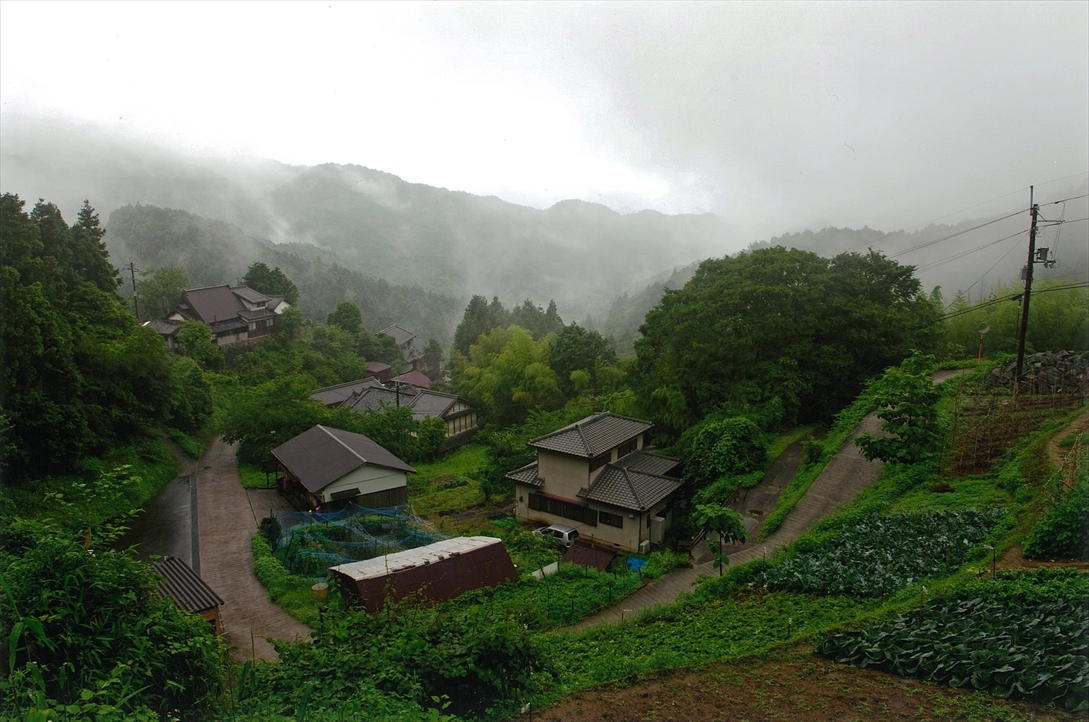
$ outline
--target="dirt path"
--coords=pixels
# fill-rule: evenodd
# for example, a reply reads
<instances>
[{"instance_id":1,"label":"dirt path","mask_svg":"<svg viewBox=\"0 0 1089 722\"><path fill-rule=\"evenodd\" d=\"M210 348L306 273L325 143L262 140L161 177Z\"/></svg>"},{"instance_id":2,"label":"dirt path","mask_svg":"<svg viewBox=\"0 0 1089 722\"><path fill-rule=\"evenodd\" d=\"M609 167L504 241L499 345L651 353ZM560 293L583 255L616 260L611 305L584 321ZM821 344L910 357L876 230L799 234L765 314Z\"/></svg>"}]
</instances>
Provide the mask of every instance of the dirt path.
<instances>
[{"instance_id":1,"label":"dirt path","mask_svg":"<svg viewBox=\"0 0 1089 722\"><path fill-rule=\"evenodd\" d=\"M1059 446L1059 442L1071 435L1077 433L1083 435L1080 442L1083 446L1088 440L1085 435L1089 433L1089 409L1087 409L1067 426L1052 437L1047 446L1047 452L1050 463L1054 468L1062 471L1064 487L1068 488L1072 487L1076 468L1074 449L1078 448L1078 444L1065 448Z\"/></svg>"},{"instance_id":2,"label":"dirt path","mask_svg":"<svg viewBox=\"0 0 1089 722\"><path fill-rule=\"evenodd\" d=\"M310 630L270 601L264 588L254 575L250 540L257 527L257 516L245 490L241 486L235 459L235 449L217 438L202 458L195 473L198 486L198 516L199 520L201 572L203 578L225 602L221 609L223 623L235 656L240 659L276 660L276 653L265 637L288 640L308 637Z\"/></svg>"}]
</instances>

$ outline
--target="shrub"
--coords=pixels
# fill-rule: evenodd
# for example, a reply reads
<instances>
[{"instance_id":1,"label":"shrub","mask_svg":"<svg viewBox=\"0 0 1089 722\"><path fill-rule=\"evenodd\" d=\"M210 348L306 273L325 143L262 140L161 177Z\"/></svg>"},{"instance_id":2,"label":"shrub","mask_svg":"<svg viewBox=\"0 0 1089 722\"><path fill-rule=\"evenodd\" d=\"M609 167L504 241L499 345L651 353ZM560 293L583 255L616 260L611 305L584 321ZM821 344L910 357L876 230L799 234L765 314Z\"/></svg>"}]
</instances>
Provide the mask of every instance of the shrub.
<instances>
[{"instance_id":1,"label":"shrub","mask_svg":"<svg viewBox=\"0 0 1089 722\"><path fill-rule=\"evenodd\" d=\"M1024 546L1024 556L1031 559L1044 559L1089 560L1089 476L1085 476L1074 488L1066 499L1059 500L1040 518Z\"/></svg>"}]
</instances>

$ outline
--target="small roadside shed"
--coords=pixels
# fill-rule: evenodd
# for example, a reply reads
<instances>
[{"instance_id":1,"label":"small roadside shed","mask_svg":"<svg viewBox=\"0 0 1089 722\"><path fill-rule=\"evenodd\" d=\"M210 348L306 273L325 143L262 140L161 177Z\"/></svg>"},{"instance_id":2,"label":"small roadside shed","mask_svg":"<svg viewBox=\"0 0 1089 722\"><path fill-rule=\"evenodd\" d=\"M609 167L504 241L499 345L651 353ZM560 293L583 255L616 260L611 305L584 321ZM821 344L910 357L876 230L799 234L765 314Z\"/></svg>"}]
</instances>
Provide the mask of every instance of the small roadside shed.
<instances>
[{"instance_id":1,"label":"small roadside shed","mask_svg":"<svg viewBox=\"0 0 1089 722\"><path fill-rule=\"evenodd\" d=\"M336 577L343 594L349 602L360 604L371 613L380 612L388 598L398 600L414 594L422 601L441 601L451 599L473 589L492 586L517 579L517 572L500 539L482 536L452 538L424 546L371 559L344 564L330 568Z\"/></svg>"},{"instance_id":2,"label":"small roadside shed","mask_svg":"<svg viewBox=\"0 0 1089 722\"><path fill-rule=\"evenodd\" d=\"M172 556L167 556L153 562L153 566L159 572L158 589L162 596L173 600L180 609L196 614L211 623L217 635L223 633L222 621L219 608L224 602L183 559Z\"/></svg>"},{"instance_id":3,"label":"small roadside shed","mask_svg":"<svg viewBox=\"0 0 1089 722\"><path fill-rule=\"evenodd\" d=\"M362 506L375 508L396 506L407 503L407 474L416 470L365 435L324 426L319 424L296 436L271 451L283 472L277 479L278 486L285 495L299 499L310 509L333 507L350 501Z\"/></svg>"}]
</instances>

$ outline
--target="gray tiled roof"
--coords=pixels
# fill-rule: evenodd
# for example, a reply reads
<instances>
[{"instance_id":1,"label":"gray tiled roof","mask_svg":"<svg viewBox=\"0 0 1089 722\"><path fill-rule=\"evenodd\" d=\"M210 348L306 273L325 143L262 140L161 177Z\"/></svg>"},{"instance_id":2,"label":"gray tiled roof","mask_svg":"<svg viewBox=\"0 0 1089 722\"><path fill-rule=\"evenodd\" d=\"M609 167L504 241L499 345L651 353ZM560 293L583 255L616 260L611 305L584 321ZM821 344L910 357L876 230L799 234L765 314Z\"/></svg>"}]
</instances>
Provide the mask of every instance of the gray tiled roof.
<instances>
[{"instance_id":1,"label":"gray tiled roof","mask_svg":"<svg viewBox=\"0 0 1089 722\"><path fill-rule=\"evenodd\" d=\"M266 295L246 286L232 287L233 292L248 302L256 304L272 300L272 297Z\"/></svg>"},{"instance_id":2,"label":"gray tiled roof","mask_svg":"<svg viewBox=\"0 0 1089 722\"><path fill-rule=\"evenodd\" d=\"M402 345L416 337L413 332L402 327L397 324L392 324L378 332L392 337L398 345Z\"/></svg>"},{"instance_id":3,"label":"gray tiled roof","mask_svg":"<svg viewBox=\"0 0 1089 722\"><path fill-rule=\"evenodd\" d=\"M520 483L541 487L542 483L537 473L537 462L533 462L506 474L504 477Z\"/></svg>"},{"instance_id":4,"label":"gray tiled roof","mask_svg":"<svg viewBox=\"0 0 1089 722\"><path fill-rule=\"evenodd\" d=\"M650 508L676 490L683 483L677 479L635 471L613 464L606 466L588 490L580 492L579 496L589 500L636 511L644 511Z\"/></svg>"},{"instance_id":5,"label":"gray tiled roof","mask_svg":"<svg viewBox=\"0 0 1089 722\"><path fill-rule=\"evenodd\" d=\"M157 582L159 591L163 596L171 598L182 610L198 613L223 604L223 600L205 583L187 563L177 557L168 556L152 562L161 577Z\"/></svg>"},{"instance_id":6,"label":"gray tiled roof","mask_svg":"<svg viewBox=\"0 0 1089 722\"><path fill-rule=\"evenodd\" d=\"M328 406L339 404L347 400L354 394L371 387L381 387L382 383L373 377L368 377L356 380L318 389L310 394L310 398L318 401Z\"/></svg>"},{"instance_id":7,"label":"gray tiled roof","mask_svg":"<svg viewBox=\"0 0 1089 722\"><path fill-rule=\"evenodd\" d=\"M679 459L642 451L636 451L616 461L613 465L633 471L654 475L666 475L679 464Z\"/></svg>"},{"instance_id":8,"label":"gray tiled roof","mask_svg":"<svg viewBox=\"0 0 1089 722\"><path fill-rule=\"evenodd\" d=\"M598 413L553 432L530 441L529 445L538 448L586 458L590 458L621 444L650 429L653 425L649 422L609 413Z\"/></svg>"},{"instance_id":9,"label":"gray tiled roof","mask_svg":"<svg viewBox=\"0 0 1089 722\"><path fill-rule=\"evenodd\" d=\"M345 402L344 406L358 412L367 411L377 411L387 407L393 407L398 405L407 406L413 398L413 394L399 393L381 386L375 386L360 390L352 398Z\"/></svg>"},{"instance_id":10,"label":"gray tiled roof","mask_svg":"<svg viewBox=\"0 0 1089 722\"><path fill-rule=\"evenodd\" d=\"M414 473L413 468L365 435L317 425L272 450L272 454L309 492L317 492L352 471L366 464Z\"/></svg>"},{"instance_id":11,"label":"gray tiled roof","mask_svg":"<svg viewBox=\"0 0 1089 722\"><path fill-rule=\"evenodd\" d=\"M414 418L442 417L445 412L458 401L458 396L426 390L420 392L411 403Z\"/></svg>"}]
</instances>

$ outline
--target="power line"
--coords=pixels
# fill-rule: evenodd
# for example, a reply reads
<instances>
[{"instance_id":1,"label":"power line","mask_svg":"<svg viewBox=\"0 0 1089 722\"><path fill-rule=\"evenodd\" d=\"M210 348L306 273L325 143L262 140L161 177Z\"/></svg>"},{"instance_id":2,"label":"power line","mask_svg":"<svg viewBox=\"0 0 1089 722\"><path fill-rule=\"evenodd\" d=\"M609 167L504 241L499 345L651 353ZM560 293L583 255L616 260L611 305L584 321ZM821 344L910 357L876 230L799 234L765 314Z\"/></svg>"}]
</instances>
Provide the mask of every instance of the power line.
<instances>
[{"instance_id":1,"label":"power line","mask_svg":"<svg viewBox=\"0 0 1089 722\"><path fill-rule=\"evenodd\" d=\"M1077 199L1086 198L1089 194L1084 194L1060 200L1042 204L1040 205L1054 205Z\"/></svg>"},{"instance_id":2,"label":"power line","mask_svg":"<svg viewBox=\"0 0 1089 722\"><path fill-rule=\"evenodd\" d=\"M984 308L1006 302L1007 301L1016 300L1023 296L1023 292L1017 292L1009 295L982 302L974 306L947 313L939 317L936 321L942 321L971 313ZM1089 288L1089 281L1060 286L1043 288L1033 292L1037 295L1052 292L1082 288Z\"/></svg>"},{"instance_id":3,"label":"power line","mask_svg":"<svg viewBox=\"0 0 1089 722\"><path fill-rule=\"evenodd\" d=\"M895 258L951 239L993 224L1013 217L1025 212L1025 208L960 231L926 242L917 245L890 255L888 258Z\"/></svg>"},{"instance_id":4,"label":"power line","mask_svg":"<svg viewBox=\"0 0 1089 722\"><path fill-rule=\"evenodd\" d=\"M941 260L933 261L915 268L920 271L932 269L976 252L1022 235L1028 232L1026 229L971 249L965 250Z\"/></svg>"}]
</instances>

